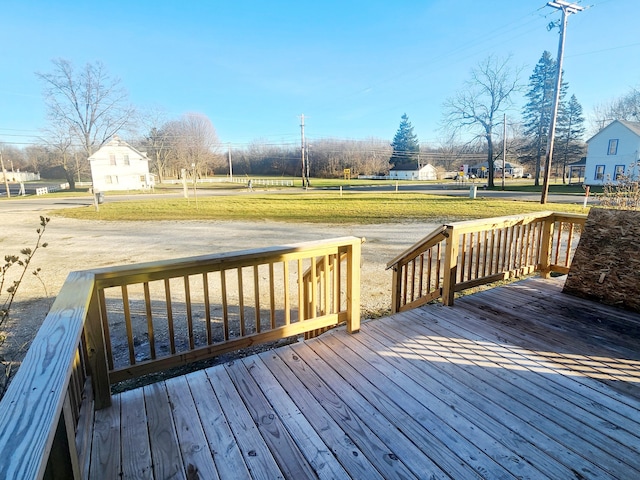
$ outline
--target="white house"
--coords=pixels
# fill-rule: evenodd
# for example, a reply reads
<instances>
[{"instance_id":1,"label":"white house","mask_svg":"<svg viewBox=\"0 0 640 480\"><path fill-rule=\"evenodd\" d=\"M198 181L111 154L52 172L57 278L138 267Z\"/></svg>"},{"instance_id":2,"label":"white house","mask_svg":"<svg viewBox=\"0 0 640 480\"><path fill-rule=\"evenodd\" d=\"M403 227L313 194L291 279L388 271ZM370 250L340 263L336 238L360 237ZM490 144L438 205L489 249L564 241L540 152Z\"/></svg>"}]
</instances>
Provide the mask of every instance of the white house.
<instances>
[{"instance_id":1,"label":"white house","mask_svg":"<svg viewBox=\"0 0 640 480\"><path fill-rule=\"evenodd\" d=\"M398 164L394 165L390 170L389 174L389 178L393 180L437 180L437 173L435 167L429 164L420 167L417 162L410 162L412 163Z\"/></svg>"},{"instance_id":2,"label":"white house","mask_svg":"<svg viewBox=\"0 0 640 480\"><path fill-rule=\"evenodd\" d=\"M146 154L135 149L115 135L110 141L88 158L90 164L93 188L97 192L121 190L141 190L154 188L154 177L149 172L149 160Z\"/></svg>"},{"instance_id":3,"label":"white house","mask_svg":"<svg viewBox=\"0 0 640 480\"><path fill-rule=\"evenodd\" d=\"M628 175L637 179L637 164L640 158L640 122L635 122L615 120L600 131L587 141L588 145L584 184L589 185L602 185L606 183L615 183L621 175Z\"/></svg>"}]
</instances>

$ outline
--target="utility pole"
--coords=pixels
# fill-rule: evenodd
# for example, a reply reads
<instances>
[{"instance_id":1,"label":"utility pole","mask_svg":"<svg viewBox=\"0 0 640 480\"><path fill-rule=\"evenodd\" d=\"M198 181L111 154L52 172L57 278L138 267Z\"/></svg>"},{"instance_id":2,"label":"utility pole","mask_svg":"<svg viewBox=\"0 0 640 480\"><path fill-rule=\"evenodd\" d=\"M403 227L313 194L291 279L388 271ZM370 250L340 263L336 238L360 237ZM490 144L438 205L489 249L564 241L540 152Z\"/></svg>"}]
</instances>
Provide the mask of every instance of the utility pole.
<instances>
[{"instance_id":1,"label":"utility pole","mask_svg":"<svg viewBox=\"0 0 640 480\"><path fill-rule=\"evenodd\" d=\"M304 121L304 114L301 114L301 170L302 184L303 188L308 187L308 181L306 177L306 171L305 150L305 143L304 126L305 128Z\"/></svg>"},{"instance_id":2,"label":"utility pole","mask_svg":"<svg viewBox=\"0 0 640 480\"><path fill-rule=\"evenodd\" d=\"M560 32L557 62L557 67L555 93L546 149L544 179L541 197L541 204L546 204L548 195L551 168L551 164L553 156L553 149L555 138L555 130L557 119L562 78L562 69L564 50L567 19L569 15L583 11L584 7L561 0L555 0L547 3L547 6L560 10L562 14L560 26Z\"/></svg>"},{"instance_id":3,"label":"utility pole","mask_svg":"<svg viewBox=\"0 0 640 480\"><path fill-rule=\"evenodd\" d=\"M232 162L231 155L231 143L229 143L228 148L228 153L229 173L229 178L232 183L233 180Z\"/></svg>"},{"instance_id":4,"label":"utility pole","mask_svg":"<svg viewBox=\"0 0 640 480\"><path fill-rule=\"evenodd\" d=\"M310 158L309 151L311 147L311 145L307 143L306 146L305 162L306 166L306 175L307 187L311 186L310 185Z\"/></svg>"},{"instance_id":5,"label":"utility pole","mask_svg":"<svg viewBox=\"0 0 640 480\"><path fill-rule=\"evenodd\" d=\"M5 168L1 149L0 151L0 167L1 165L4 180L7 197L8 198L10 198L11 194L10 193L9 185L7 177L7 173Z\"/></svg>"},{"instance_id":6,"label":"utility pole","mask_svg":"<svg viewBox=\"0 0 640 480\"><path fill-rule=\"evenodd\" d=\"M503 116L503 152L502 156L503 161L502 178L502 190L504 191L505 187L506 165L506 135L507 131L506 124L506 113L504 113Z\"/></svg>"}]
</instances>

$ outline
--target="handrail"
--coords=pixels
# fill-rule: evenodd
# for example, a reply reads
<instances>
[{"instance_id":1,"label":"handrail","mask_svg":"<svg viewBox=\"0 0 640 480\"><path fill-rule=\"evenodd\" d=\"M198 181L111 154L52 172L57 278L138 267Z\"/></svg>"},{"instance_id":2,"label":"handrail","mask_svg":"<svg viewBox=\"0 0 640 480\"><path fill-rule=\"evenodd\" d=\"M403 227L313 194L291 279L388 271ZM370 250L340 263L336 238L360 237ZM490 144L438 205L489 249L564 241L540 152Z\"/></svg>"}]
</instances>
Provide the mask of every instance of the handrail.
<instances>
[{"instance_id":1,"label":"handrail","mask_svg":"<svg viewBox=\"0 0 640 480\"><path fill-rule=\"evenodd\" d=\"M535 213L466 221L442 225L387 264L387 269L393 269L392 290L392 312L410 309L440 298L445 305L452 305L457 291L536 271L547 277L552 272L567 273L579 238L579 228L585 223L586 215L548 212Z\"/></svg>"},{"instance_id":2,"label":"handrail","mask_svg":"<svg viewBox=\"0 0 640 480\"><path fill-rule=\"evenodd\" d=\"M69 449L75 449L75 434L68 435L73 416L67 404L69 400L68 388L81 339L83 328L94 286L92 273L86 272L71 272L68 277L32 343L26 355L0 403L0 451L4 453L0 466L0 479L19 479L42 478L47 468L49 456L57 431L66 430ZM69 458L61 462L71 462Z\"/></svg>"},{"instance_id":3,"label":"handrail","mask_svg":"<svg viewBox=\"0 0 640 480\"><path fill-rule=\"evenodd\" d=\"M245 346L301 334L344 322L349 332L356 333L360 326L360 238L345 237L336 239L188 258L76 272L69 275L0 404L0 451L6 453L0 465L0 479L83 478L86 470L91 434L87 430L94 410L110 405L110 384L117 378L129 377L204 358ZM259 301L260 280L256 275L266 270L271 286L268 296L275 298L275 265L281 261L285 284L278 293L284 295L283 320L279 325L271 318L272 325L249 332L248 319L244 325L241 312L240 330L245 329L244 335L183 352L172 352L170 356L137 363L130 368L114 369L110 361L112 341L108 324L109 302L104 290L115 288L123 293L125 304L129 302L128 290L133 282L143 284L150 337L154 336L152 313L156 305L152 303L150 282L158 281L166 286L175 278L184 280L186 306L191 323L194 319L190 295L199 294L191 285L190 276L197 276L203 282L201 286L206 307L214 307L206 290L208 274L216 271L223 280L229 272L237 272L239 306L243 309L242 269L254 271L255 298ZM289 261L298 265L298 283L307 282L311 291L322 289L322 309L310 310L300 298L300 312L294 317L289 288ZM317 257L328 258L334 256L332 269L324 259L324 272L321 276L303 278L305 260L315 266ZM228 284L222 290L228 294L221 302L230 310L231 288ZM327 273L340 272L340 276L329 279ZM278 307L273 303L269 306L272 316ZM166 295L171 312L170 290ZM256 316L261 309L256 305Z\"/></svg>"},{"instance_id":4,"label":"handrail","mask_svg":"<svg viewBox=\"0 0 640 480\"><path fill-rule=\"evenodd\" d=\"M96 283L101 306L101 320L108 345L110 341L112 318L118 318L118 323L125 325L129 356L125 363L118 364L112 356L108 358L110 383L113 383L192 362L230 351L346 322L349 331L358 331L356 321L359 317L359 287L359 263L355 269L354 258L359 257L361 238L345 237L339 239L213 255L96 270ZM345 259L346 280L322 283L317 286L325 289L325 297L343 298L342 304L333 303L331 311L307 310L300 286L304 284L304 262L313 265L317 258L332 257ZM168 353L164 354L156 348L155 319L159 315L169 324ZM185 346L181 349L176 346L174 328L177 324L176 305L184 310L181 319L186 322L183 335ZM130 307L134 302L147 306L146 312L138 312L148 326L137 334L134 330L134 313ZM282 301L278 306L275 292L277 282L281 282L282 291L280 295ZM197 293L192 285L196 281L204 296L197 301L193 298ZM218 299L219 319L212 316L214 297ZM231 284L237 284L238 298L232 298L229 293ZM203 324L202 341L198 345L197 326ZM213 330L221 326L223 339L216 339ZM196 307L205 321L196 322ZM136 300L131 292L137 285L139 292ZM213 282L217 282L217 292L211 292ZM290 281L297 282L298 288L289 286ZM154 296L152 282L156 282ZM142 337L144 345L137 344Z\"/></svg>"}]
</instances>

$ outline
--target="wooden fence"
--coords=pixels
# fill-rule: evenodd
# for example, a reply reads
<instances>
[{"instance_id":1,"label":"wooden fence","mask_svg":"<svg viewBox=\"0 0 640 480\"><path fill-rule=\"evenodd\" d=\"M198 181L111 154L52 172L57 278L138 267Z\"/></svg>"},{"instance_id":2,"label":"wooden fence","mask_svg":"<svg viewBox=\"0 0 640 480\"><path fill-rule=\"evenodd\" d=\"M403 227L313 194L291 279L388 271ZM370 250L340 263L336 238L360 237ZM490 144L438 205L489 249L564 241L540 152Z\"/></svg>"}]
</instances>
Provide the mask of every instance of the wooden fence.
<instances>
[{"instance_id":1,"label":"wooden fence","mask_svg":"<svg viewBox=\"0 0 640 480\"><path fill-rule=\"evenodd\" d=\"M485 284L538 271L545 277L552 272L567 273L587 215L541 212L541 213L476 220L443 225L387 264L387 268L393 269L392 290L392 311L397 312L410 309L440 298L445 305L453 305L455 292Z\"/></svg>"},{"instance_id":2,"label":"wooden fence","mask_svg":"<svg viewBox=\"0 0 640 480\"><path fill-rule=\"evenodd\" d=\"M0 404L0 451L4 453L0 466L0 479L81 478L87 473L93 411L110 405L110 388L112 383L219 355L226 352L296 335L310 334L344 322L350 332L358 332L360 324L360 260L361 238L345 237L331 240L158 262L71 273L66 281ZM116 355L122 349L124 356Z\"/></svg>"}]
</instances>

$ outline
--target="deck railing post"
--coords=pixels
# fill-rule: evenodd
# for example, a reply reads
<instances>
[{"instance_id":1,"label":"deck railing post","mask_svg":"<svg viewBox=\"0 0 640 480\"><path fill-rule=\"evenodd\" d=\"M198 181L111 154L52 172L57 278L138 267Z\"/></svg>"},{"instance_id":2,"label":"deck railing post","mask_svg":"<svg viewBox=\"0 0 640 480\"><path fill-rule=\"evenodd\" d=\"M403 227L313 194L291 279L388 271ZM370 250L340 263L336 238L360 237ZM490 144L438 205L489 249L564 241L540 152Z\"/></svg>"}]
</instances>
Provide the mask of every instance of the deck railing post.
<instances>
[{"instance_id":1,"label":"deck railing post","mask_svg":"<svg viewBox=\"0 0 640 480\"><path fill-rule=\"evenodd\" d=\"M443 275L442 298L443 304L447 306L452 306L454 302L454 298L457 275L457 268L459 245L459 240L458 235L452 226L447 226L445 233L446 238L445 243L445 259Z\"/></svg>"},{"instance_id":2,"label":"deck railing post","mask_svg":"<svg viewBox=\"0 0 640 480\"><path fill-rule=\"evenodd\" d=\"M400 263L396 263L392 269L392 303L391 307L392 313L398 313L400 310L401 288L402 290L401 275L402 266Z\"/></svg>"},{"instance_id":3,"label":"deck railing post","mask_svg":"<svg viewBox=\"0 0 640 480\"><path fill-rule=\"evenodd\" d=\"M93 292L91 296L85 328L85 335L90 372L92 377L92 383L94 395L95 407L97 410L111 406L111 400L109 374L105 341L101 318L102 314L98 297L97 287L94 287Z\"/></svg>"},{"instance_id":4,"label":"deck railing post","mask_svg":"<svg viewBox=\"0 0 640 480\"><path fill-rule=\"evenodd\" d=\"M350 333L357 333L360 329L360 273L361 251L361 239L356 239L347 248L347 331Z\"/></svg>"},{"instance_id":5,"label":"deck railing post","mask_svg":"<svg viewBox=\"0 0 640 480\"><path fill-rule=\"evenodd\" d=\"M551 215L544 220L541 243L539 265L540 276L543 278L549 278L551 270L551 259L553 236L554 232L555 216Z\"/></svg>"}]
</instances>

